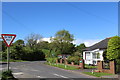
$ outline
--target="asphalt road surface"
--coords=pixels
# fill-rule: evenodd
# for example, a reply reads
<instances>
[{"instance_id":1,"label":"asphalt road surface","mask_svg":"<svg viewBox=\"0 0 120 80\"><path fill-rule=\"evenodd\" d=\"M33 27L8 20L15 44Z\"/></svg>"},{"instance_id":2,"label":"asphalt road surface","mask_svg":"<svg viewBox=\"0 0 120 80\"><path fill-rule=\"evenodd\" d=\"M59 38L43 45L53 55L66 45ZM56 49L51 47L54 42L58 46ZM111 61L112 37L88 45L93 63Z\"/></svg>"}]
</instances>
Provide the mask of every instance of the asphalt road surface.
<instances>
[{"instance_id":1,"label":"asphalt road surface","mask_svg":"<svg viewBox=\"0 0 120 80\"><path fill-rule=\"evenodd\" d=\"M94 78L86 75L85 75L73 72L69 71L71 70L66 70L62 69L49 66L44 64L44 61L33 61L29 62L14 62L10 63L10 67L12 70L15 77L20 78ZM4 68L6 68L6 65L1 66Z\"/></svg>"}]
</instances>

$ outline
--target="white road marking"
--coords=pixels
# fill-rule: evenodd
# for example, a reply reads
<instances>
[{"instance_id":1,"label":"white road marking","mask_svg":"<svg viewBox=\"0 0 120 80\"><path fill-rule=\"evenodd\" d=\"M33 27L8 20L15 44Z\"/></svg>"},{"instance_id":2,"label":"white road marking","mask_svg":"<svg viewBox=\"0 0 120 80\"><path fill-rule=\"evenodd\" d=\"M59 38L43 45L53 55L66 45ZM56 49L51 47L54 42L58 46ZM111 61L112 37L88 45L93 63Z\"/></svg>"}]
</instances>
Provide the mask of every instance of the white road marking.
<instances>
[{"instance_id":1,"label":"white road marking","mask_svg":"<svg viewBox=\"0 0 120 80\"><path fill-rule=\"evenodd\" d=\"M21 72L17 72L19 73L12 73L15 75L23 75L23 73Z\"/></svg>"},{"instance_id":2,"label":"white road marking","mask_svg":"<svg viewBox=\"0 0 120 80\"><path fill-rule=\"evenodd\" d=\"M54 74L52 75L58 76L64 78L69 78L58 74Z\"/></svg>"},{"instance_id":3,"label":"white road marking","mask_svg":"<svg viewBox=\"0 0 120 80\"><path fill-rule=\"evenodd\" d=\"M40 71L38 70L33 70L35 69L31 70L32 71Z\"/></svg>"},{"instance_id":4,"label":"white road marking","mask_svg":"<svg viewBox=\"0 0 120 80\"><path fill-rule=\"evenodd\" d=\"M36 76L39 78L41 78L41 76Z\"/></svg>"},{"instance_id":5,"label":"white road marking","mask_svg":"<svg viewBox=\"0 0 120 80\"><path fill-rule=\"evenodd\" d=\"M11 68L14 69L19 69L17 68Z\"/></svg>"},{"instance_id":6,"label":"white road marking","mask_svg":"<svg viewBox=\"0 0 120 80\"><path fill-rule=\"evenodd\" d=\"M38 78L44 78L46 77L39 76L35 76Z\"/></svg>"}]
</instances>

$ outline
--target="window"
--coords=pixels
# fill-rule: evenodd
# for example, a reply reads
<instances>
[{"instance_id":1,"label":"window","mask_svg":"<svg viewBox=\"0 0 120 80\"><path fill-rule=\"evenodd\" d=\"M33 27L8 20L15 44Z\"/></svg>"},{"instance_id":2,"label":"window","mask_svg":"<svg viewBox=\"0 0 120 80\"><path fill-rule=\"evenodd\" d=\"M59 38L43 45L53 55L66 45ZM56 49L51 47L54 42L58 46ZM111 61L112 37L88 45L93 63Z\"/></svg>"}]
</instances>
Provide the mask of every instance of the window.
<instances>
[{"instance_id":1,"label":"window","mask_svg":"<svg viewBox=\"0 0 120 80\"><path fill-rule=\"evenodd\" d=\"M97 59L100 59L100 54L101 53L97 52Z\"/></svg>"},{"instance_id":2,"label":"window","mask_svg":"<svg viewBox=\"0 0 120 80\"><path fill-rule=\"evenodd\" d=\"M93 61L94 66L96 63L96 61Z\"/></svg>"},{"instance_id":3,"label":"window","mask_svg":"<svg viewBox=\"0 0 120 80\"><path fill-rule=\"evenodd\" d=\"M100 59L100 53L98 52L94 52L92 53L93 55L93 59Z\"/></svg>"},{"instance_id":4,"label":"window","mask_svg":"<svg viewBox=\"0 0 120 80\"><path fill-rule=\"evenodd\" d=\"M97 59L97 57L96 53L93 53L93 59Z\"/></svg>"},{"instance_id":5,"label":"window","mask_svg":"<svg viewBox=\"0 0 120 80\"><path fill-rule=\"evenodd\" d=\"M91 59L90 56L90 52L85 52L86 58L87 59Z\"/></svg>"}]
</instances>

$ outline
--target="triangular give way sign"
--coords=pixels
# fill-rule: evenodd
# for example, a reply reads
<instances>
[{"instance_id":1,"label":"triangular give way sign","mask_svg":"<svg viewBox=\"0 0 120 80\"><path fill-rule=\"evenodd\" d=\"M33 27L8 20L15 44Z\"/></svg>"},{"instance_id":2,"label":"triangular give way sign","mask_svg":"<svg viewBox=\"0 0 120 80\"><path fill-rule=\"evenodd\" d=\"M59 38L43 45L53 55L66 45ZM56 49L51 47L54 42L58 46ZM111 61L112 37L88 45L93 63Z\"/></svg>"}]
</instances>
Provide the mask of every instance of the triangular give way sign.
<instances>
[{"instance_id":1,"label":"triangular give way sign","mask_svg":"<svg viewBox=\"0 0 120 80\"><path fill-rule=\"evenodd\" d=\"M10 46L15 38L17 36L14 34L1 34L2 38L4 41L7 47L11 47Z\"/></svg>"}]
</instances>

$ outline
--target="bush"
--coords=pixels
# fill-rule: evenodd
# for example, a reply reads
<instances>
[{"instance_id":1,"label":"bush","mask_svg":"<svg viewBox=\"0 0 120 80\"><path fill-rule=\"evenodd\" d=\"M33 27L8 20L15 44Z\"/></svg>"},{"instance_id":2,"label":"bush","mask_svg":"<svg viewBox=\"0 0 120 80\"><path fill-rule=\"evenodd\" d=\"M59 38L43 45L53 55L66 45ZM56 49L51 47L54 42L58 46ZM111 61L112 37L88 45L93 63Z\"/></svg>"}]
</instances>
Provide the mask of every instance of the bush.
<instances>
[{"instance_id":1,"label":"bush","mask_svg":"<svg viewBox=\"0 0 120 80\"><path fill-rule=\"evenodd\" d=\"M80 57L78 56L69 56L67 60L68 62L69 63L74 62L74 64L78 65L79 63Z\"/></svg>"},{"instance_id":2,"label":"bush","mask_svg":"<svg viewBox=\"0 0 120 80\"><path fill-rule=\"evenodd\" d=\"M116 73L120 73L120 59L116 59L115 62L116 60Z\"/></svg>"},{"instance_id":3,"label":"bush","mask_svg":"<svg viewBox=\"0 0 120 80\"><path fill-rule=\"evenodd\" d=\"M120 59L120 53L119 55L120 51L120 37L119 36L115 36L111 38L108 42L107 51L107 55L106 53L107 57L106 55L107 59L112 60L116 59Z\"/></svg>"},{"instance_id":4,"label":"bush","mask_svg":"<svg viewBox=\"0 0 120 80\"><path fill-rule=\"evenodd\" d=\"M7 53L5 52L0 52L0 56L2 53L2 59L7 59Z\"/></svg>"},{"instance_id":5,"label":"bush","mask_svg":"<svg viewBox=\"0 0 120 80\"><path fill-rule=\"evenodd\" d=\"M37 49L33 50L28 47L26 47L25 49L24 47L24 52L21 56L21 59L24 60L32 61L39 60L44 60L45 56L45 54L41 51L43 50Z\"/></svg>"},{"instance_id":6,"label":"bush","mask_svg":"<svg viewBox=\"0 0 120 80\"><path fill-rule=\"evenodd\" d=\"M2 79L0 80L9 80L7 79L11 80L9 79L14 80L18 80L16 79L15 79L13 75L11 70L7 71L2 72Z\"/></svg>"},{"instance_id":7,"label":"bush","mask_svg":"<svg viewBox=\"0 0 120 80\"><path fill-rule=\"evenodd\" d=\"M57 58L46 58L47 62L54 63L56 63Z\"/></svg>"}]
</instances>

